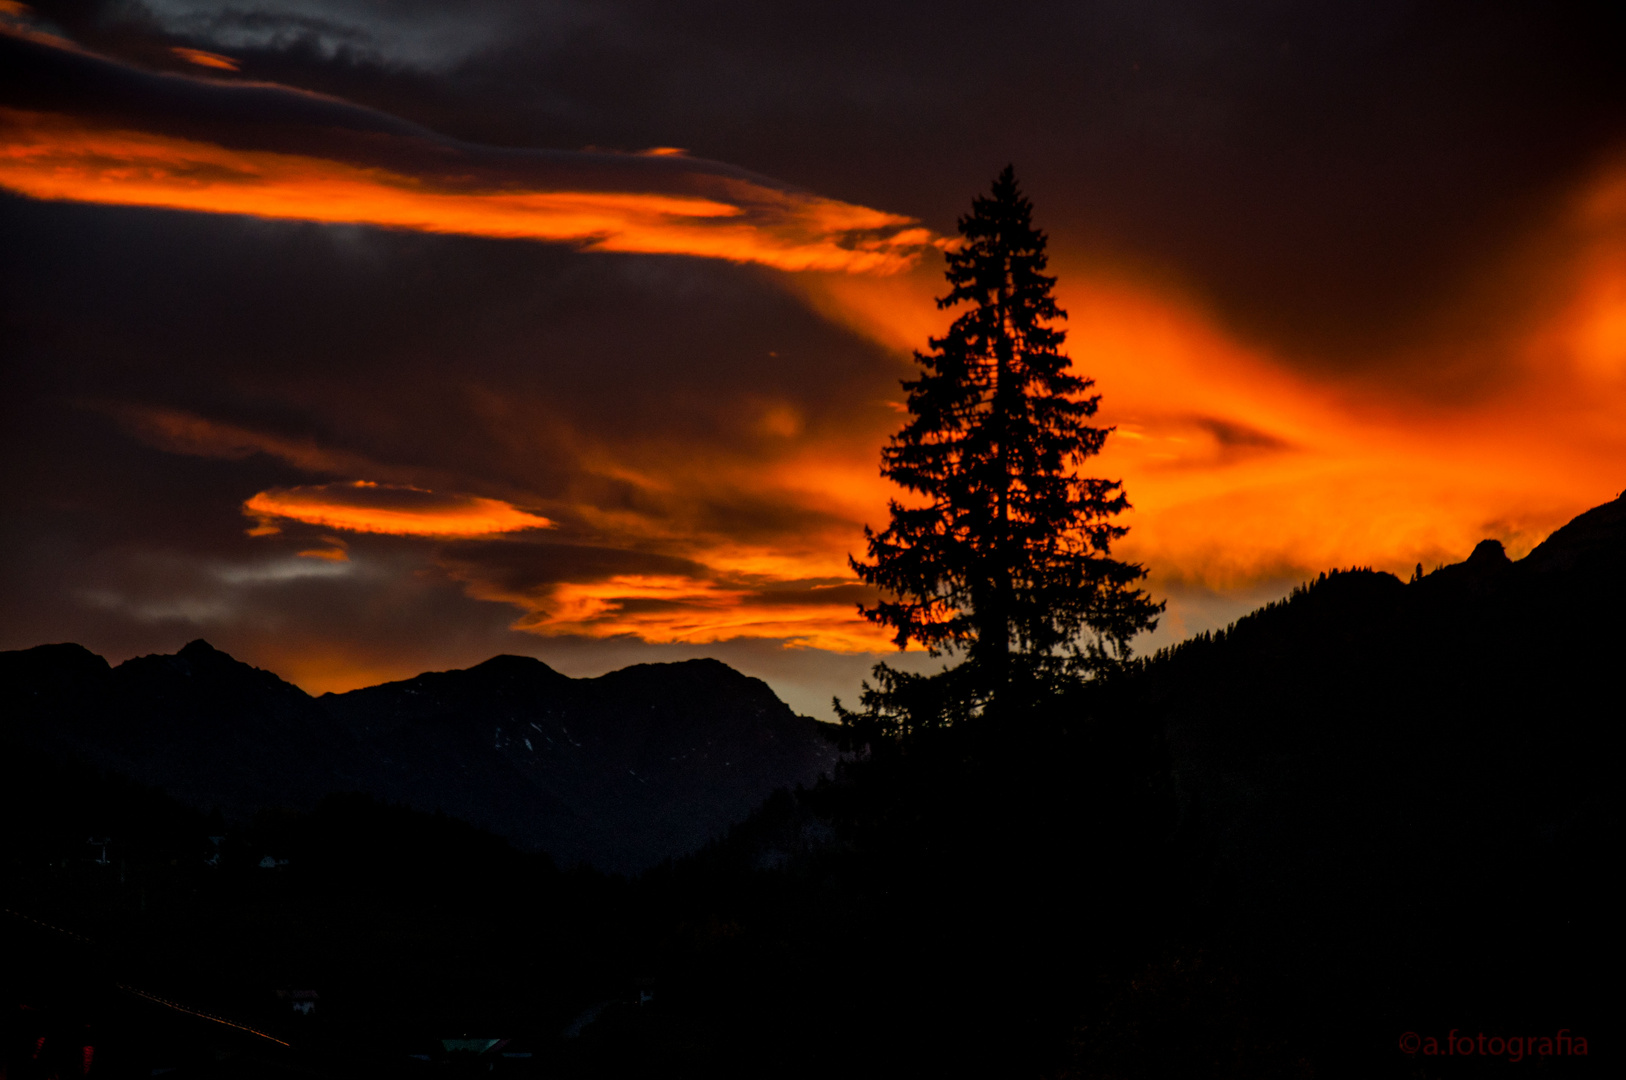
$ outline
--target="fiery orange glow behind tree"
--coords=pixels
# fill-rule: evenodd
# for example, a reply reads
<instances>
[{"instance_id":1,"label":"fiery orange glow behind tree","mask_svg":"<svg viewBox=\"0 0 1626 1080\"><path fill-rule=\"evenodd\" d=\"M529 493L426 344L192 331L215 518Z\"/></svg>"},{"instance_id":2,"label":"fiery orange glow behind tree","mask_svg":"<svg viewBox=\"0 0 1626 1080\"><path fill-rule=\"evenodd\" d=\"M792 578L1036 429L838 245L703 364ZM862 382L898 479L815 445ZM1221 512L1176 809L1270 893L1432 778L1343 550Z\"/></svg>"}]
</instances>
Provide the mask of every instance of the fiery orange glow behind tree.
<instances>
[{"instance_id":1,"label":"fiery orange glow behind tree","mask_svg":"<svg viewBox=\"0 0 1626 1080\"><path fill-rule=\"evenodd\" d=\"M1557 215L1544 260L1528 267L1530 291L1545 300L1515 317L1489 310L1502 351L1484 359L1504 370L1496 387L1468 401L1440 402L1355 380L1312 380L1231 335L1191 298L1061 253L1059 296L1070 315L1068 349L1104 392L1102 418L1117 428L1100 460L1101 475L1124 479L1134 497L1123 553L1152 567L1156 589L1236 592L1264 581L1297 580L1330 566L1369 565L1399 573L1463 558L1478 540L1494 535L1517 557L1573 514L1619 490L1626 440L1617 419L1626 408L1626 366L1618 338L1626 271L1615 173L1609 173ZM707 642L745 635L838 651L882 651L883 637L857 618L844 556L858 547L861 522L878 520L893 489L878 476L874 452L898 414L870 402L839 432L784 428L789 450L767 459L738 459L633 437L591 450L591 468L659 494L657 512L567 499L562 511L638 550L677 552L700 567L689 576L618 576L525 588L499 583L473 562L453 569L471 595L521 610L516 627L541 635L632 636L651 642ZM895 351L900 377L908 372L901 349L937 329L932 268L878 282L823 275L797 279L816 307ZM826 527L746 541L687 517L684 506L703 503L722 490L818 514ZM321 465L334 456L167 417L153 439L223 440L224 453L250 444ZM344 529L329 509L287 511L287 516ZM1166 620L1172 635L1195 628L1176 599ZM478 514L464 535L494 531ZM394 532L363 515L350 520ZM453 535L424 525L416 535ZM1551 262L1554 243L1567 255Z\"/></svg>"}]
</instances>

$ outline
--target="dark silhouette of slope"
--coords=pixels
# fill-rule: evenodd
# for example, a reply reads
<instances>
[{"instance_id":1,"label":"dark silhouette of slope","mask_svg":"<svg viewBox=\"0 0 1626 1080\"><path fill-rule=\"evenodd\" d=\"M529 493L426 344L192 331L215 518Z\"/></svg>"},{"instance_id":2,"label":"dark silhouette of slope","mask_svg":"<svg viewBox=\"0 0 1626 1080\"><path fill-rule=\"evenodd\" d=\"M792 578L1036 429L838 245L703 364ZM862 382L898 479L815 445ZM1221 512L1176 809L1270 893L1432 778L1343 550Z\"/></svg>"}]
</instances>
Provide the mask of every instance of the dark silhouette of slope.
<instances>
[{"instance_id":1,"label":"dark silhouette of slope","mask_svg":"<svg viewBox=\"0 0 1626 1080\"><path fill-rule=\"evenodd\" d=\"M1556 531L1520 562L1532 574L1549 575L1573 572L1610 581L1617 587L1626 571L1626 552L1622 548L1622 539L1626 534L1626 491L1621 497L1583 513Z\"/></svg>"},{"instance_id":2,"label":"dark silhouette of slope","mask_svg":"<svg viewBox=\"0 0 1626 1080\"><path fill-rule=\"evenodd\" d=\"M1615 970L1606 854L1619 842L1614 739L1626 711L1619 684L1626 640L1626 506L1626 497L1581 515L1517 563L1490 539L1463 561L1404 584L1389 574L1358 570L1329 574L1219 633L1186 643L1147 662L1133 678L1140 699L1167 731L1194 882L1224 950L1314 1042L1331 1013L1345 1046L1316 1048L1330 1074L1361 1068L1404 1071L1394 1042L1403 1031L1572 1029L1601 1018L1598 965Z\"/></svg>"},{"instance_id":3,"label":"dark silhouette of slope","mask_svg":"<svg viewBox=\"0 0 1626 1080\"><path fill-rule=\"evenodd\" d=\"M196 640L174 655L144 656L113 667L77 645L54 645L0 655L0 700L6 707L5 738L160 787L188 804L242 818L268 807L309 808L329 792L359 791L429 811L442 810L566 863L585 860L607 870L631 872L695 849L745 815L775 788L811 783L834 764L835 753L816 721L794 715L765 685L713 660L639 666L594 679L571 679L530 658L503 656L466 670L428 674L403 682L314 699L298 688Z\"/></svg>"}]
</instances>

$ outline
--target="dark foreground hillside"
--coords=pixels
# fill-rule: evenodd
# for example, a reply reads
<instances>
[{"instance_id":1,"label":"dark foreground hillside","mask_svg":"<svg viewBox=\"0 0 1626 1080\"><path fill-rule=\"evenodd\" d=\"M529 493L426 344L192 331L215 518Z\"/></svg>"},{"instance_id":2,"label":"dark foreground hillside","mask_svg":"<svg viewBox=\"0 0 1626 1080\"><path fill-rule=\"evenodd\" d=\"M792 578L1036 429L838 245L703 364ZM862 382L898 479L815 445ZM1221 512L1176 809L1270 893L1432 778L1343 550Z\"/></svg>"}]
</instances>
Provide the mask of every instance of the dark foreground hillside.
<instances>
[{"instance_id":1,"label":"dark foreground hillside","mask_svg":"<svg viewBox=\"0 0 1626 1080\"><path fill-rule=\"evenodd\" d=\"M26 1055L42 1035L55 1061L81 1060L92 1035L108 1075L456 1075L774 1077L1405 1077L1602 1075L1619 1067L1611 987L1621 960L1609 869L1620 840L1614 744L1626 598L1626 502L1588 513L1516 564L1495 545L1410 583L1363 570L1328 574L1229 629L1043 701L999 729L959 728L847 764L834 781L773 797L717 845L629 881L555 867L458 822L352 796L226 828L148 789L32 750L6 758L6 879L7 917L8 1056L9 1076L51 1076ZM122 822L126 844L104 863L82 838L107 820Z\"/></svg>"},{"instance_id":2,"label":"dark foreground hillside","mask_svg":"<svg viewBox=\"0 0 1626 1080\"><path fill-rule=\"evenodd\" d=\"M963 730L848 768L843 783L813 792L735 832L732 846L675 869L671 896L707 895L738 931L697 970L717 988L658 1038L640 1065L669 1061L704 1027L713 1061L740 1049L742 1031L772 1032L753 1051L782 1071L796 1066L771 1048L816 1043L823 1069L881 1075L1132 1077L1449 1077L1518 1066L1536 1075L1586 1075L1620 1059L1610 988L1621 958L1610 854L1620 846L1616 728L1626 716L1620 687L1626 628L1626 500L1587 513L1516 564L1492 541L1464 561L1408 582L1362 569L1328 574L1231 627L1038 705L1002 732ZM721 985L775 985L790 985L756 1007L728 996ZM830 822L838 843L795 854L809 822ZM787 867L776 879L746 868L783 857Z\"/></svg>"},{"instance_id":3,"label":"dark foreground hillside","mask_svg":"<svg viewBox=\"0 0 1626 1080\"><path fill-rule=\"evenodd\" d=\"M1144 665L1123 689L1166 733L1182 815L1177 837L1193 893L1199 943L1247 988L1254 1011L1265 1013L1329 1075L1452 1075L1470 1064L1399 1052L1407 1032L1444 1041L1451 1028L1500 1038L1503 1067L1531 1048L1509 1049L1508 1038L1590 1032L1589 1057L1618 1058L1615 1020L1604 999L1621 957L1609 854L1620 844L1618 730L1626 716L1620 681L1626 652L1626 499L1580 516L1516 564L1491 540L1465 560L1407 583L1369 570L1329 574L1220 634L1187 643ZM1203 983L1188 972L1176 978L1175 996ZM1131 1001L1124 1008L1157 1013L1168 1001ZM1093 1052L1085 1042L1084 1061L1116 1060L1114 1051ZM1552 1056L1540 1068L1586 1064Z\"/></svg>"}]
</instances>

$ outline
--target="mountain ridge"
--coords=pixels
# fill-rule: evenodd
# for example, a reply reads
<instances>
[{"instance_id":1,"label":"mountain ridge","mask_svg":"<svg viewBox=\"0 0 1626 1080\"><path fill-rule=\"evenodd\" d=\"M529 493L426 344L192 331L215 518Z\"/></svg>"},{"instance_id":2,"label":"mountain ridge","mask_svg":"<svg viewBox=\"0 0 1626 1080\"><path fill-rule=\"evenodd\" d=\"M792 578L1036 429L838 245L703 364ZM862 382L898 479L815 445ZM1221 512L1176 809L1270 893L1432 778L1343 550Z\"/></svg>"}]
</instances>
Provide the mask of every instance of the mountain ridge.
<instances>
[{"instance_id":1,"label":"mountain ridge","mask_svg":"<svg viewBox=\"0 0 1626 1080\"><path fill-rule=\"evenodd\" d=\"M837 756L819 721L797 716L764 684L714 660L641 665L589 679L573 679L532 658L499 655L477 665L319 697L197 640L173 654L150 654L114 665L79 645L57 644L0 654L0 698L10 703L6 737L162 788L187 803L241 817L276 807L310 808L326 793L357 791L425 810L444 811L566 863L584 861L608 870L634 872L697 848L746 815L776 788L812 783L833 766Z\"/></svg>"}]
</instances>

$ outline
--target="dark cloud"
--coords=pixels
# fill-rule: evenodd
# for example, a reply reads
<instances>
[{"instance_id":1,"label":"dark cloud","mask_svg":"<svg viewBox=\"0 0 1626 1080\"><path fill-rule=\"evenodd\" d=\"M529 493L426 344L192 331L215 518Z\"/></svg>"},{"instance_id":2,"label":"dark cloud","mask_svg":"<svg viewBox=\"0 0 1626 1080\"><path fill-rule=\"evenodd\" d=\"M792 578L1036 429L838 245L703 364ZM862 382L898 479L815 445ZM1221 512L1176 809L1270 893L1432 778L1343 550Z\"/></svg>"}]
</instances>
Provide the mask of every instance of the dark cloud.
<instances>
[{"instance_id":1,"label":"dark cloud","mask_svg":"<svg viewBox=\"0 0 1626 1080\"><path fill-rule=\"evenodd\" d=\"M7 33L0 36L0 92L7 107L63 113L117 127L200 140L228 148L308 155L392 170L451 189L566 187L616 191L717 192L713 179L764 182L739 168L678 156L615 154L554 149L496 150L455 140L384 112L279 85L197 76L193 71L157 73L97 55Z\"/></svg>"},{"instance_id":2,"label":"dark cloud","mask_svg":"<svg viewBox=\"0 0 1626 1080\"><path fill-rule=\"evenodd\" d=\"M245 71L343 95L469 140L517 146L682 146L844 199L918 216L947 231L971 191L1008 160L1016 161L1051 230L1075 248L1176 279L1210 299L1242 331L1307 363L1345 369L1378 363L1416 335L1455 333L1458 322L1441 314L1478 285L1478 273L1538 224L1554 198L1623 138L1618 4L1205 3L1163 2L1035 3L991 11L983 4L826 3L812 8L742 3L491 5L465 15L469 27L503 27L494 44L457 61L449 51L433 78L408 63L275 41L242 43ZM381 7L328 4L358 26L382 24ZM411 10L388 17L406 38L434 16ZM267 4L233 9L267 16L320 6ZM225 43L194 20L188 43ZM135 25L109 7L99 26Z\"/></svg>"},{"instance_id":3,"label":"dark cloud","mask_svg":"<svg viewBox=\"0 0 1626 1080\"><path fill-rule=\"evenodd\" d=\"M476 576L502 590L525 594L564 582L591 582L622 575L676 576L703 579L711 573L703 563L662 553L582 545L512 541L503 543L455 544L442 548L438 557L442 564L464 577Z\"/></svg>"},{"instance_id":4,"label":"dark cloud","mask_svg":"<svg viewBox=\"0 0 1626 1080\"><path fill-rule=\"evenodd\" d=\"M1292 444L1274 435L1236 422L1210 417L1196 417L1193 421L1197 426L1210 433L1221 446L1228 450L1281 450L1290 449Z\"/></svg>"},{"instance_id":5,"label":"dark cloud","mask_svg":"<svg viewBox=\"0 0 1626 1080\"><path fill-rule=\"evenodd\" d=\"M689 447L698 439L722 455L774 456L792 444L760 423L765 402L792 402L812 430L852 426L851 398L888 396L896 389L891 363L873 346L813 315L769 277L746 268L689 260L581 256L544 246L3 200L8 241L5 308L15 375L58 402L127 406L122 426L173 451L205 453L212 438L223 456L294 459L300 467L322 472L321 452L337 455L327 469L343 479L380 479L483 493L564 497L595 443ZM605 476L599 480L609 498L640 498L636 478ZM380 477L346 475L368 461L390 473ZM155 408L179 412L165 430L155 430Z\"/></svg>"}]
</instances>

